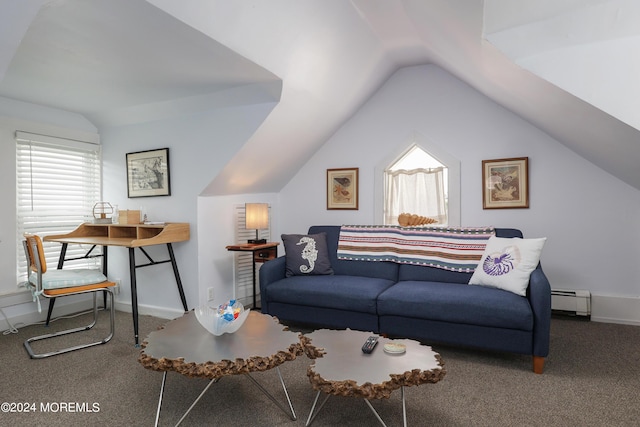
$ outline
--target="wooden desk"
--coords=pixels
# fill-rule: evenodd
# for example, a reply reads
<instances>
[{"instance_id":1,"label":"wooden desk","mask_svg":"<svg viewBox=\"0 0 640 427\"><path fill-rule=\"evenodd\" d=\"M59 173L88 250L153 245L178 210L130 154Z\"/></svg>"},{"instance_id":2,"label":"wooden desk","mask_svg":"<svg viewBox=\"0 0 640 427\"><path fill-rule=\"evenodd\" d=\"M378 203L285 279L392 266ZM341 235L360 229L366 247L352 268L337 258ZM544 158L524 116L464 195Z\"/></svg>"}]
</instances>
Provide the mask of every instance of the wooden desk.
<instances>
[{"instance_id":1,"label":"wooden desk","mask_svg":"<svg viewBox=\"0 0 640 427\"><path fill-rule=\"evenodd\" d=\"M84 223L70 233L64 234L45 236L43 240L62 243L58 265L58 269L62 268L65 261L71 259L65 258L68 244L81 244L92 245L91 249L81 258L88 258L96 256L103 256L103 273L107 276L107 247L112 246L125 247L129 249L129 259L131 294L135 344L139 347L138 322L138 313L136 269L148 266L171 262L180 298L185 312L187 312L188 308L172 246L172 243L190 240L190 227L188 223L167 223L163 225L129 224L100 224ZM143 247L166 243L169 254L169 260L154 261ZM144 264L136 265L134 248L139 249L145 256L149 262ZM103 247L103 255L91 255L91 251L98 245ZM49 309L50 314L55 300L52 300Z\"/></svg>"},{"instance_id":2,"label":"wooden desk","mask_svg":"<svg viewBox=\"0 0 640 427\"><path fill-rule=\"evenodd\" d=\"M253 303L252 308L257 309L256 294L256 263L262 263L277 258L277 250L278 242L268 242L263 244L246 244L225 246L228 251L248 252L252 252L252 260L253 298Z\"/></svg>"}]
</instances>

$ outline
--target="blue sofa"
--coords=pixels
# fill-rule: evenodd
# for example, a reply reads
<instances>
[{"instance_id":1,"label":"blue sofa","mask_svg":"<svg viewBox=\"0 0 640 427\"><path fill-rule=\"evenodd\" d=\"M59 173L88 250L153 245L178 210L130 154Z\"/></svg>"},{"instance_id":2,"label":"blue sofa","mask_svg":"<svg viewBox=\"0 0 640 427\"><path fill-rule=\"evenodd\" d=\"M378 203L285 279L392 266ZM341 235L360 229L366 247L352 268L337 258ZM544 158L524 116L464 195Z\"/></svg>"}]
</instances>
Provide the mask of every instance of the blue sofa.
<instances>
[{"instance_id":1,"label":"blue sofa","mask_svg":"<svg viewBox=\"0 0 640 427\"><path fill-rule=\"evenodd\" d=\"M287 321L340 329L348 328L385 334L392 337L414 338L429 344L437 342L500 351L533 355L533 372L542 373L549 346L551 310L551 292L549 283L540 265L531 273L526 298L501 289L467 285L472 273L455 272L431 267L384 262L338 260L337 253L340 226L311 226L309 234L326 233L333 275L298 276L285 277L285 256L264 263L259 272L262 312ZM516 229L496 228L496 237L522 237L521 231Z\"/></svg>"}]
</instances>

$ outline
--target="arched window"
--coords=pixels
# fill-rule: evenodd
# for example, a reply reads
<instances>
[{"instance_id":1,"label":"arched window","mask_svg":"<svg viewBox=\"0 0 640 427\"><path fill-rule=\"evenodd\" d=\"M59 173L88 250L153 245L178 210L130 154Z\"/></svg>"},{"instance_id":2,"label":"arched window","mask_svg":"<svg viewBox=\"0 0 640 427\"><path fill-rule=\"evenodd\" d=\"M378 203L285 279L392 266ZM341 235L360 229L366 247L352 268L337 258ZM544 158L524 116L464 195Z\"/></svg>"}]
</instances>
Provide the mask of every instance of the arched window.
<instances>
[{"instance_id":1,"label":"arched window","mask_svg":"<svg viewBox=\"0 0 640 427\"><path fill-rule=\"evenodd\" d=\"M437 224L448 225L447 200L447 186L448 168L417 145L413 145L407 152L385 170L385 199L383 224L398 225L398 216L402 213L414 214L435 220Z\"/></svg>"},{"instance_id":2,"label":"arched window","mask_svg":"<svg viewBox=\"0 0 640 427\"><path fill-rule=\"evenodd\" d=\"M376 167L374 200L375 208L375 221L379 224L398 225L397 216L401 213L415 214L436 219L438 226L459 226L461 222L460 205L460 162L437 145L415 131L405 143L399 145L400 149L391 153ZM411 184L411 180L415 180L415 184Z\"/></svg>"}]
</instances>

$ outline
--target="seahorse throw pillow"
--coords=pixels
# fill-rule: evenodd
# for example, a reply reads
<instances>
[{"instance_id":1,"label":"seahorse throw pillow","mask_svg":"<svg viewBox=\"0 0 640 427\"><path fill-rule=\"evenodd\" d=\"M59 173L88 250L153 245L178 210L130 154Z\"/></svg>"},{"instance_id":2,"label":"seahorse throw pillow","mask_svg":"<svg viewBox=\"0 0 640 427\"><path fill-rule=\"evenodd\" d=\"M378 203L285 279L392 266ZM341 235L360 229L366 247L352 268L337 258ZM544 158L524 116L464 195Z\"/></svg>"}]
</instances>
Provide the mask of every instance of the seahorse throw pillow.
<instances>
[{"instance_id":1,"label":"seahorse throw pillow","mask_svg":"<svg viewBox=\"0 0 640 427\"><path fill-rule=\"evenodd\" d=\"M470 285L480 285L498 288L509 291L525 297L531 272L537 267L546 238L529 239L515 238L503 238L492 236L488 241L483 255L469 282Z\"/></svg>"},{"instance_id":2,"label":"seahorse throw pillow","mask_svg":"<svg viewBox=\"0 0 640 427\"><path fill-rule=\"evenodd\" d=\"M317 234L308 235L292 234L285 234L281 235L285 250L285 274L287 278L296 275L329 275L334 273L330 262L326 240L326 233L322 232Z\"/></svg>"}]
</instances>

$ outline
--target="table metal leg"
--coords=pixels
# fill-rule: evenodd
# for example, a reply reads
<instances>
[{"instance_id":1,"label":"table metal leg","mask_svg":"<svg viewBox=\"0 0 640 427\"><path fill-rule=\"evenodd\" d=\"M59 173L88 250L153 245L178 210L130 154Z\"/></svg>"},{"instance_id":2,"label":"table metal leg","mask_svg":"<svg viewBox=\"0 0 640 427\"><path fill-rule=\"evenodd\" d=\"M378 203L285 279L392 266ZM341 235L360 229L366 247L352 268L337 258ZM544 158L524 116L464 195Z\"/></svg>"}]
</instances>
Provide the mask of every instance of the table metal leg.
<instances>
[{"instance_id":1,"label":"table metal leg","mask_svg":"<svg viewBox=\"0 0 640 427\"><path fill-rule=\"evenodd\" d=\"M386 425L372 405L368 399L364 399L365 403L367 404L378 420L384 427L386 427Z\"/></svg>"},{"instance_id":2,"label":"table metal leg","mask_svg":"<svg viewBox=\"0 0 640 427\"><path fill-rule=\"evenodd\" d=\"M318 391L310 411L305 427L310 426L313 421L320 411L328 399L330 395L328 394L315 412L315 415L314 413L321 391ZM407 427L406 406L404 388L404 386L401 386L401 395L403 418L403 426ZM368 399L363 399L367 405L371 410L382 426L386 427L385 423L372 405Z\"/></svg>"},{"instance_id":3,"label":"table metal leg","mask_svg":"<svg viewBox=\"0 0 640 427\"><path fill-rule=\"evenodd\" d=\"M296 420L297 418L290 398L284 382L283 378L279 369L279 367L275 367L280 380L282 386L291 411L292 416L292 420Z\"/></svg>"},{"instance_id":4,"label":"table metal leg","mask_svg":"<svg viewBox=\"0 0 640 427\"><path fill-rule=\"evenodd\" d=\"M176 427L180 425L181 423L186 417L194 407L204 395L213 384L219 381L220 378L213 378L207 385L192 404L185 413L176 424Z\"/></svg>"},{"instance_id":5,"label":"table metal leg","mask_svg":"<svg viewBox=\"0 0 640 427\"><path fill-rule=\"evenodd\" d=\"M161 408L163 397L164 390L166 382L167 371L163 372L163 377L160 391L158 404L154 426L157 427L159 423L159 419Z\"/></svg>"},{"instance_id":6,"label":"table metal leg","mask_svg":"<svg viewBox=\"0 0 640 427\"><path fill-rule=\"evenodd\" d=\"M285 413L289 415L286 409L259 383L248 373L244 375L246 375L265 395ZM288 402L291 413L290 415L291 419L295 421L297 418L290 399L285 385L278 367L276 367L284 392Z\"/></svg>"},{"instance_id":7,"label":"table metal leg","mask_svg":"<svg viewBox=\"0 0 640 427\"><path fill-rule=\"evenodd\" d=\"M311 409L306 423L305 426L306 427L310 426L311 424L322 408L327 401L330 395L328 393L325 398L320 405L314 415L314 411L319 398L321 391L318 391L315 399Z\"/></svg>"},{"instance_id":8,"label":"table metal leg","mask_svg":"<svg viewBox=\"0 0 640 427\"><path fill-rule=\"evenodd\" d=\"M405 393L404 386L401 386L401 396L402 400L403 418L403 426L406 427L407 427L406 407L405 400Z\"/></svg>"},{"instance_id":9,"label":"table metal leg","mask_svg":"<svg viewBox=\"0 0 640 427\"><path fill-rule=\"evenodd\" d=\"M263 393L294 421L297 419L292 403L282 376L278 367L276 369L288 403L289 404L290 414L283 405L279 402L259 383L249 374L245 374ZM221 378L213 378L206 386L175 425L176 427L180 425L213 384L219 381ZM163 375L155 422L155 427L158 426L163 397L166 381L167 372L165 371Z\"/></svg>"}]
</instances>

